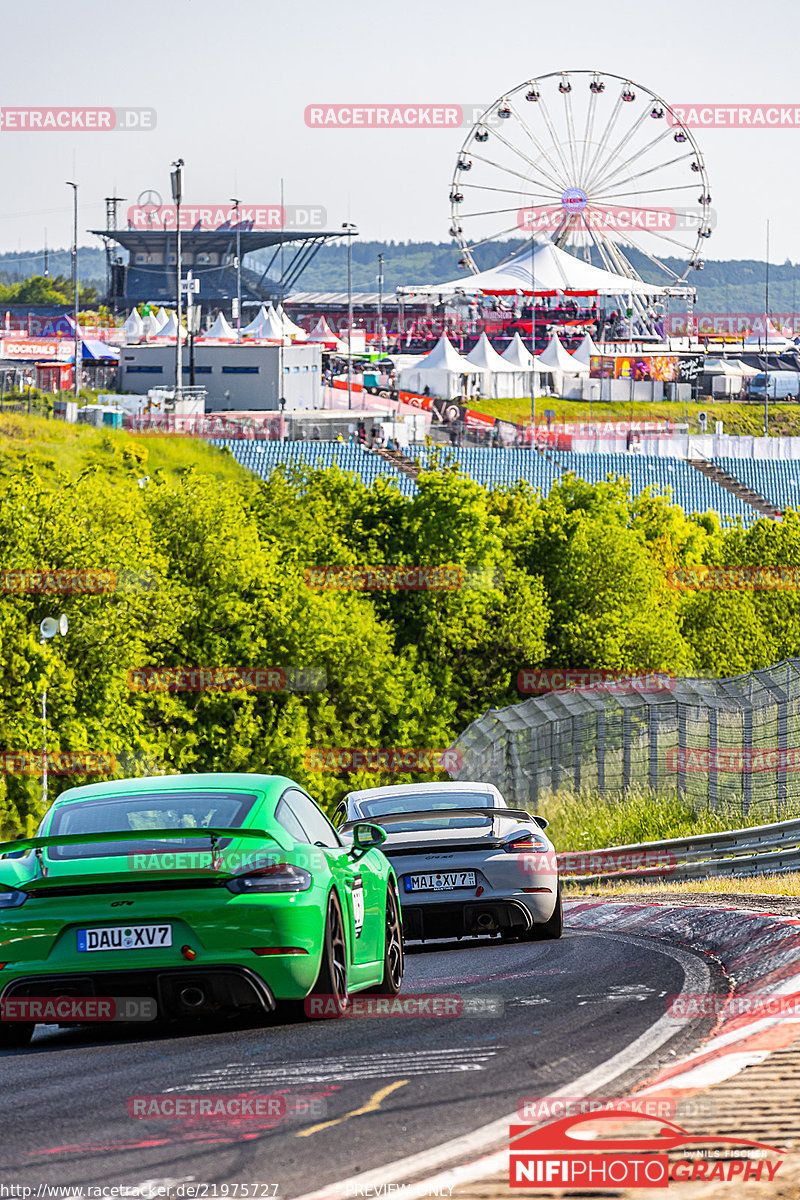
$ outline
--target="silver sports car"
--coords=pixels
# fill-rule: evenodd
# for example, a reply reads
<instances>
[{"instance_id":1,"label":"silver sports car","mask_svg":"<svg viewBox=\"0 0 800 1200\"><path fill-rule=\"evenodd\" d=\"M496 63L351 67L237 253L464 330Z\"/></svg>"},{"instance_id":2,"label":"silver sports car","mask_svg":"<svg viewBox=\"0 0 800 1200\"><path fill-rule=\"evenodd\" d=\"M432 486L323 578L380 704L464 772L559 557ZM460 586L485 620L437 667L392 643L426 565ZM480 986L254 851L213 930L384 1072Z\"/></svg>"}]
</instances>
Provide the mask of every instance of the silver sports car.
<instances>
[{"instance_id":1,"label":"silver sports car","mask_svg":"<svg viewBox=\"0 0 800 1200\"><path fill-rule=\"evenodd\" d=\"M503 934L527 940L561 937L562 910L555 850L545 833L546 819L509 807L495 786L474 782L447 782L388 786L348 793L334 814L334 823L345 837L356 822L366 820L382 826L389 836L381 848L392 863L399 881L405 938L421 940L482 934Z\"/></svg>"}]
</instances>

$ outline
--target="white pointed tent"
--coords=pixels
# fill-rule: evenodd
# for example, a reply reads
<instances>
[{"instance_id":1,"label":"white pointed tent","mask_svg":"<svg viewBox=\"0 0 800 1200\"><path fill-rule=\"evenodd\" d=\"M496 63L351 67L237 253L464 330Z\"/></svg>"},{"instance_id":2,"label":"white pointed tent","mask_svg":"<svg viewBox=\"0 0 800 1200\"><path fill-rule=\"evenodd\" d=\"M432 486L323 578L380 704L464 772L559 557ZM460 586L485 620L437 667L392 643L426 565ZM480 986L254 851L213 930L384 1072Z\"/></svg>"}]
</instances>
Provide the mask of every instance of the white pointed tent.
<instances>
[{"instance_id":1,"label":"white pointed tent","mask_svg":"<svg viewBox=\"0 0 800 1200\"><path fill-rule=\"evenodd\" d=\"M513 369L494 349L485 333L483 333L474 347L466 356L466 360L474 366L486 372L483 382L482 394L495 398L505 398L514 396L515 377Z\"/></svg>"},{"instance_id":2,"label":"white pointed tent","mask_svg":"<svg viewBox=\"0 0 800 1200\"><path fill-rule=\"evenodd\" d=\"M149 312L142 319L142 330L144 338L152 338L158 336L158 324L155 315Z\"/></svg>"},{"instance_id":3,"label":"white pointed tent","mask_svg":"<svg viewBox=\"0 0 800 1200\"><path fill-rule=\"evenodd\" d=\"M533 363L533 356L530 350L523 342L518 331L516 332L512 341L500 357L514 370L531 370Z\"/></svg>"},{"instance_id":4,"label":"white pointed tent","mask_svg":"<svg viewBox=\"0 0 800 1200\"><path fill-rule=\"evenodd\" d=\"M577 348L572 353L571 357L578 362L590 367L590 360L592 356L597 356L602 353L595 343L589 333L587 333Z\"/></svg>"},{"instance_id":5,"label":"white pointed tent","mask_svg":"<svg viewBox=\"0 0 800 1200\"><path fill-rule=\"evenodd\" d=\"M277 315L281 321L285 336L289 336L296 341L304 341L308 340L308 335L306 331L289 317L282 305L278 304L276 311Z\"/></svg>"},{"instance_id":6,"label":"white pointed tent","mask_svg":"<svg viewBox=\"0 0 800 1200\"><path fill-rule=\"evenodd\" d=\"M566 349L561 342L557 333L552 335L551 339L544 351L536 359L537 364L551 371L557 371L563 374L589 374L589 365L575 359Z\"/></svg>"},{"instance_id":7,"label":"white pointed tent","mask_svg":"<svg viewBox=\"0 0 800 1200\"><path fill-rule=\"evenodd\" d=\"M650 296L661 295L664 290L657 286L616 274L585 262L557 247L550 240L546 239L535 244L533 255L527 247L508 261L486 271L440 284L399 288L398 293L420 296L475 295L479 293L499 295L518 294L551 294L562 293L578 295L627 295Z\"/></svg>"},{"instance_id":8,"label":"white pointed tent","mask_svg":"<svg viewBox=\"0 0 800 1200\"><path fill-rule=\"evenodd\" d=\"M178 327L177 316L173 311L169 316L168 320L164 326L159 330L158 338L168 338L174 340L177 338ZM188 337L185 327L181 326L182 336L182 341Z\"/></svg>"},{"instance_id":9,"label":"white pointed tent","mask_svg":"<svg viewBox=\"0 0 800 1200\"><path fill-rule=\"evenodd\" d=\"M137 309L134 307L122 327L122 332L128 344L137 342L142 338L144 330L142 319Z\"/></svg>"},{"instance_id":10,"label":"white pointed tent","mask_svg":"<svg viewBox=\"0 0 800 1200\"><path fill-rule=\"evenodd\" d=\"M235 332L226 319L223 313L220 312L213 324L198 340L210 340L212 339L234 341L236 336Z\"/></svg>"},{"instance_id":11,"label":"white pointed tent","mask_svg":"<svg viewBox=\"0 0 800 1200\"><path fill-rule=\"evenodd\" d=\"M398 388L423 395L427 386L431 395L449 399L472 390L477 381L483 382L487 374L487 370L472 363L458 352L446 336L442 335L434 348L415 365L399 373Z\"/></svg>"},{"instance_id":12,"label":"white pointed tent","mask_svg":"<svg viewBox=\"0 0 800 1200\"><path fill-rule=\"evenodd\" d=\"M323 342L338 343L338 337L330 327L324 317L320 317L317 323L308 335L308 340L315 342Z\"/></svg>"},{"instance_id":13,"label":"white pointed tent","mask_svg":"<svg viewBox=\"0 0 800 1200\"><path fill-rule=\"evenodd\" d=\"M256 315L250 323L241 329L242 337L249 337L260 338L264 336L262 331L267 321L267 311L265 306L261 305Z\"/></svg>"},{"instance_id":14,"label":"white pointed tent","mask_svg":"<svg viewBox=\"0 0 800 1200\"><path fill-rule=\"evenodd\" d=\"M163 306L159 310L155 317L156 322L159 335L161 335L161 331L167 324L169 320L169 314Z\"/></svg>"},{"instance_id":15,"label":"white pointed tent","mask_svg":"<svg viewBox=\"0 0 800 1200\"><path fill-rule=\"evenodd\" d=\"M277 340L285 340L288 336L277 312L271 303L266 310L266 327L269 331L264 336L270 339Z\"/></svg>"},{"instance_id":16,"label":"white pointed tent","mask_svg":"<svg viewBox=\"0 0 800 1200\"><path fill-rule=\"evenodd\" d=\"M536 377L533 381L533 385L537 392L541 390L541 385L539 379L539 369L535 367L532 353L522 340L520 334L516 332L512 341L500 357L506 365L506 370L513 372L513 390L508 393L508 397L517 398L530 395L531 383L531 369L535 371Z\"/></svg>"}]
</instances>

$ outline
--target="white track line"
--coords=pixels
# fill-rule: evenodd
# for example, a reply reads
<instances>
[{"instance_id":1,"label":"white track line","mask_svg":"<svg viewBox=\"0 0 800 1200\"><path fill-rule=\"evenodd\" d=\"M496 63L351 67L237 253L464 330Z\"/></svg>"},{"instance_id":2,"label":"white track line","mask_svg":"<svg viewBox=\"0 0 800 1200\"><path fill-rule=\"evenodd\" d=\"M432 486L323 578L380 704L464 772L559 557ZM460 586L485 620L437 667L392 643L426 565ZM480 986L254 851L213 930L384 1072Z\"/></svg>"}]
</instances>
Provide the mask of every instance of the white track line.
<instances>
[{"instance_id":1,"label":"white track line","mask_svg":"<svg viewBox=\"0 0 800 1200\"><path fill-rule=\"evenodd\" d=\"M507 1142L509 1125L519 1122L518 1112L514 1111L468 1134L457 1137L430 1149L332 1184L298 1198L298 1200L346 1200L385 1184L398 1183L442 1167L454 1160L471 1159L477 1153ZM598 1067L550 1094L554 1097L567 1096L589 1096L652 1055L681 1028L685 1028L685 1021L664 1015L627 1047ZM486 1177L506 1168L508 1163L508 1148L506 1144L503 1149L403 1187L403 1200L427 1196L438 1187L447 1187ZM711 971L703 960L686 951L661 943L651 948L678 961L685 973L681 993L700 994L708 992ZM602 931L602 935L640 947L642 938Z\"/></svg>"}]
</instances>

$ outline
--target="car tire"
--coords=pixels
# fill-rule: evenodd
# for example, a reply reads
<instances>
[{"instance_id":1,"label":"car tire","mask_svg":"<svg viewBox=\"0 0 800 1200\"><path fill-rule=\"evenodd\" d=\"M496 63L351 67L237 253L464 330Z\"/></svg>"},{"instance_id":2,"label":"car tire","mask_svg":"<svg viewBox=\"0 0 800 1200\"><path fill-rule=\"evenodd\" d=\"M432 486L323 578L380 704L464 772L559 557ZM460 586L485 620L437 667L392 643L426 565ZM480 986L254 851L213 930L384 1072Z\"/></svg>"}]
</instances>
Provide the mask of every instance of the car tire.
<instances>
[{"instance_id":1,"label":"car tire","mask_svg":"<svg viewBox=\"0 0 800 1200\"><path fill-rule=\"evenodd\" d=\"M390 883L387 889L386 900L386 914L383 976L379 984L367 990L370 994L396 995L400 992L404 970L404 956L402 922L399 904L394 886Z\"/></svg>"},{"instance_id":2,"label":"car tire","mask_svg":"<svg viewBox=\"0 0 800 1200\"><path fill-rule=\"evenodd\" d=\"M15 1049L27 1047L30 1043L35 1029L35 1022L24 1022L4 1023L0 1022L0 1049Z\"/></svg>"},{"instance_id":3,"label":"car tire","mask_svg":"<svg viewBox=\"0 0 800 1200\"><path fill-rule=\"evenodd\" d=\"M535 924L523 935L521 940L530 941L559 939L562 935L563 929L563 915L560 884L557 893L557 899L552 915L547 921Z\"/></svg>"},{"instance_id":4,"label":"car tire","mask_svg":"<svg viewBox=\"0 0 800 1200\"><path fill-rule=\"evenodd\" d=\"M312 996L322 996L333 1002L326 1005L326 1013L334 1018L343 1016L348 1005L347 964L347 949L341 905L334 891L329 898L326 919L322 959L317 980L310 994Z\"/></svg>"}]
</instances>

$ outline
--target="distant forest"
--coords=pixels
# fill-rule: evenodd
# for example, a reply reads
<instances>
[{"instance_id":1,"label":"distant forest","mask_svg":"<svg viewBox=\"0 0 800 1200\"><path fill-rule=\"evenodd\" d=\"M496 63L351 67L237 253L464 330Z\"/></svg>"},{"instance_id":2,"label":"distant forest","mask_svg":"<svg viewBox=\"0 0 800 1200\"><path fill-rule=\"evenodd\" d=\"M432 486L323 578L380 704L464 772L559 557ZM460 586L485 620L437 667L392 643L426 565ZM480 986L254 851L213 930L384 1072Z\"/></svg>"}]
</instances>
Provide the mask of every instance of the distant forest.
<instances>
[{"instance_id":1,"label":"distant forest","mask_svg":"<svg viewBox=\"0 0 800 1200\"><path fill-rule=\"evenodd\" d=\"M454 242L383 242L354 240L352 250L352 274L354 291L377 292L378 254L383 254L384 294L390 295L398 285L428 284L456 278L463 273L458 264L460 253ZM699 312L763 312L765 301L765 262L756 260L707 261L704 270L691 272L690 282L697 288ZM297 291L345 291L347 286L346 245L336 244L322 247L300 278ZM769 264L769 310L777 314L797 311L800 300L800 265L786 261L783 265ZM0 284L10 285L44 272L44 250L0 253ZM79 248L79 276L83 285L94 286L101 296L105 289L105 257L103 249L84 247ZM517 241L482 247L475 255L482 269L493 266L527 242ZM71 275L70 250L61 248L48 251L49 275ZM648 262L629 254L645 280L654 278ZM264 251L247 259L264 262Z\"/></svg>"}]
</instances>

